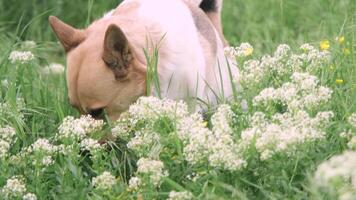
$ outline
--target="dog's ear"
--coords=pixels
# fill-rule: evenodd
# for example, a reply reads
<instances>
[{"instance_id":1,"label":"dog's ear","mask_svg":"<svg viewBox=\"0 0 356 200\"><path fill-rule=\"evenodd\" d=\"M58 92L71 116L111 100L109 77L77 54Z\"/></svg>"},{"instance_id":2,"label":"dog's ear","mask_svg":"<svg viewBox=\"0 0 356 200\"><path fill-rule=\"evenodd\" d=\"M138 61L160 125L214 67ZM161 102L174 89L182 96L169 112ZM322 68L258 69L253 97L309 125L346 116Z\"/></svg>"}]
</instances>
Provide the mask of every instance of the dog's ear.
<instances>
[{"instance_id":1,"label":"dog's ear","mask_svg":"<svg viewBox=\"0 0 356 200\"><path fill-rule=\"evenodd\" d=\"M58 39L61 43L63 46L66 52L68 52L72 49L79 45L79 44L85 40L85 34L83 30L79 30L74 28L58 19L57 17L51 16L49 18L49 22L52 28Z\"/></svg>"},{"instance_id":2,"label":"dog's ear","mask_svg":"<svg viewBox=\"0 0 356 200\"><path fill-rule=\"evenodd\" d=\"M128 75L129 68L133 61L133 57L132 52L130 48L129 42L124 33L118 26L113 24L108 27L105 35L104 44L104 49L102 58L108 67L113 70L116 79L119 80L124 78Z\"/></svg>"}]
</instances>

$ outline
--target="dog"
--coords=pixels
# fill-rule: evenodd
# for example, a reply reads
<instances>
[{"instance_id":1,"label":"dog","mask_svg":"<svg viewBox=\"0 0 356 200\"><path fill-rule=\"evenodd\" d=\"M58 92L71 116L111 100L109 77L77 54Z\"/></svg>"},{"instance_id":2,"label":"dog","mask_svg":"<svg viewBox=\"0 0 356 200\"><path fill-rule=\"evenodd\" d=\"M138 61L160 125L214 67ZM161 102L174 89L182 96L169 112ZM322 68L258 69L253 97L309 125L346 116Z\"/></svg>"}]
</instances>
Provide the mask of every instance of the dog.
<instances>
[{"instance_id":1,"label":"dog","mask_svg":"<svg viewBox=\"0 0 356 200\"><path fill-rule=\"evenodd\" d=\"M160 85L159 96L177 100L185 100L193 97L209 103L216 103L218 96L223 95L227 97L232 96L232 88L229 75L228 62L224 54L224 48L228 45L224 37L221 24L221 12L223 0L124 0L119 6L85 29L76 29L53 16L49 16L49 22L55 34L66 52L67 68L67 82L69 102L83 114L90 114L94 117L98 117L105 110L110 120L115 120L133 103L140 97L146 95L147 91L146 77L147 73L147 52L152 52L154 48L158 48L158 63L157 68ZM236 67L231 67L232 73L236 73Z\"/></svg>"}]
</instances>

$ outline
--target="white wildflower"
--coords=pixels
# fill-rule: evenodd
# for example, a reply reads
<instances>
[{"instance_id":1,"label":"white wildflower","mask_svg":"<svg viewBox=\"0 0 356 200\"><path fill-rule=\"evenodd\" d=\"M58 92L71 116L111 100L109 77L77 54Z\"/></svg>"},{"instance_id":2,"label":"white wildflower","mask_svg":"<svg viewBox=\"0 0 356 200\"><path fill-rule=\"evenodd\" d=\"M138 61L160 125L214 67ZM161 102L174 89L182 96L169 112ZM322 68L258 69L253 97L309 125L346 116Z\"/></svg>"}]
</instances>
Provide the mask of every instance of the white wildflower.
<instances>
[{"instance_id":1,"label":"white wildflower","mask_svg":"<svg viewBox=\"0 0 356 200\"><path fill-rule=\"evenodd\" d=\"M138 190L142 183L141 184L141 179L137 177L132 177L129 181L129 186L128 186L130 190Z\"/></svg>"},{"instance_id":2,"label":"white wildflower","mask_svg":"<svg viewBox=\"0 0 356 200\"><path fill-rule=\"evenodd\" d=\"M31 193L28 193L24 195L22 199L25 200L37 200L37 196L35 194Z\"/></svg>"},{"instance_id":3,"label":"white wildflower","mask_svg":"<svg viewBox=\"0 0 356 200\"><path fill-rule=\"evenodd\" d=\"M52 145L49 141L48 139L39 139L36 141L30 146L28 151L31 152L40 152L48 154L53 154L57 150L56 146Z\"/></svg>"},{"instance_id":4,"label":"white wildflower","mask_svg":"<svg viewBox=\"0 0 356 200\"><path fill-rule=\"evenodd\" d=\"M234 114L231 109L229 105L224 104L220 105L216 113L212 117L211 119L213 127L213 134L211 138L210 137L211 152L208 159L211 165L216 167L220 167L229 170L238 170L242 168L247 163L242 158L237 150L239 150L233 138L233 131L230 125L232 121Z\"/></svg>"},{"instance_id":5,"label":"white wildflower","mask_svg":"<svg viewBox=\"0 0 356 200\"><path fill-rule=\"evenodd\" d=\"M28 193L24 195L22 199L25 200L37 200L37 196L35 194L31 193Z\"/></svg>"},{"instance_id":6,"label":"white wildflower","mask_svg":"<svg viewBox=\"0 0 356 200\"><path fill-rule=\"evenodd\" d=\"M356 136L353 136L347 144L348 148L354 150L356 150Z\"/></svg>"},{"instance_id":7,"label":"white wildflower","mask_svg":"<svg viewBox=\"0 0 356 200\"><path fill-rule=\"evenodd\" d=\"M266 72L267 74L269 69L268 67L270 62L273 62L270 56L264 56L261 61L257 60L249 60L245 62L244 61L243 68L241 71L241 76L240 76L242 84L245 86L251 86L256 84L262 81L262 79L266 76Z\"/></svg>"},{"instance_id":8,"label":"white wildflower","mask_svg":"<svg viewBox=\"0 0 356 200\"><path fill-rule=\"evenodd\" d=\"M235 48L236 52L236 56L239 57L246 57L252 54L254 50L254 48L248 43L244 43L240 44L240 46Z\"/></svg>"},{"instance_id":9,"label":"white wildflower","mask_svg":"<svg viewBox=\"0 0 356 200\"><path fill-rule=\"evenodd\" d=\"M240 104L241 108L244 112L247 112L249 107L248 108L248 103L246 99L243 99Z\"/></svg>"},{"instance_id":10,"label":"white wildflower","mask_svg":"<svg viewBox=\"0 0 356 200\"><path fill-rule=\"evenodd\" d=\"M177 128L178 137L183 141L184 146L183 150L185 158L188 162L194 165L206 162L213 166L229 170L237 170L243 167L245 163L238 151L237 145L233 138L233 132L230 126L231 121L234 114L231 110L230 106L226 105L221 105L213 116L212 119L213 130L212 131L207 128L201 116L197 113L178 121Z\"/></svg>"},{"instance_id":11,"label":"white wildflower","mask_svg":"<svg viewBox=\"0 0 356 200\"><path fill-rule=\"evenodd\" d=\"M112 133L115 138L120 138L126 140L128 140L130 136L131 127L130 122L130 116L128 112L125 112L121 114L119 119L116 121L116 125L115 126L112 130Z\"/></svg>"},{"instance_id":12,"label":"white wildflower","mask_svg":"<svg viewBox=\"0 0 356 200\"><path fill-rule=\"evenodd\" d=\"M5 141L9 143L12 143L15 135L16 135L16 130L13 128L9 126L1 127L0 125L0 139Z\"/></svg>"},{"instance_id":13,"label":"white wildflower","mask_svg":"<svg viewBox=\"0 0 356 200\"><path fill-rule=\"evenodd\" d=\"M177 126L177 134L179 138L183 141L184 147L183 151L185 158L189 163L193 164L197 164L206 161L208 156L210 152L210 138L212 138L212 132L206 126L203 120L201 115L197 113L192 115L184 118L178 121Z\"/></svg>"},{"instance_id":14,"label":"white wildflower","mask_svg":"<svg viewBox=\"0 0 356 200\"><path fill-rule=\"evenodd\" d=\"M1 103L0 101L0 115L4 117L5 118L15 118L19 119L24 120L24 116L23 111L25 110L25 106L26 106L23 98L17 97L16 100L16 105L14 105L8 102L5 102Z\"/></svg>"},{"instance_id":15,"label":"white wildflower","mask_svg":"<svg viewBox=\"0 0 356 200\"><path fill-rule=\"evenodd\" d=\"M166 200L189 200L193 199L193 196L191 192L185 191L181 192L171 191L169 194L169 198Z\"/></svg>"},{"instance_id":16,"label":"white wildflower","mask_svg":"<svg viewBox=\"0 0 356 200\"><path fill-rule=\"evenodd\" d=\"M310 43L306 43L302 45L301 44L300 49L306 52L311 52L309 51L315 50L315 47L309 44Z\"/></svg>"},{"instance_id":17,"label":"white wildflower","mask_svg":"<svg viewBox=\"0 0 356 200\"><path fill-rule=\"evenodd\" d=\"M51 156L44 156L42 159L42 163L40 163L44 166L49 166L53 164L54 162L54 161Z\"/></svg>"},{"instance_id":18,"label":"white wildflower","mask_svg":"<svg viewBox=\"0 0 356 200\"><path fill-rule=\"evenodd\" d=\"M27 40L29 41L25 41L22 43L22 47L25 48L35 48L37 44L35 43L37 42L31 41Z\"/></svg>"},{"instance_id":19,"label":"white wildflower","mask_svg":"<svg viewBox=\"0 0 356 200\"><path fill-rule=\"evenodd\" d=\"M167 99L165 99L161 100L155 97L140 97L137 102L131 106L130 105L129 111L128 111L130 115L135 121L148 119L149 120L154 120L160 117L164 116L169 118L170 119L177 119L182 118L188 114L188 106L182 101L177 102L173 100Z\"/></svg>"},{"instance_id":20,"label":"white wildflower","mask_svg":"<svg viewBox=\"0 0 356 200\"><path fill-rule=\"evenodd\" d=\"M33 54L31 53L33 52L27 51L13 51L10 53L9 60L12 62L10 63L14 63L18 62L22 64L24 64L34 59L35 58Z\"/></svg>"},{"instance_id":21,"label":"white wildflower","mask_svg":"<svg viewBox=\"0 0 356 200\"><path fill-rule=\"evenodd\" d=\"M62 64L56 63L51 63L49 66L45 67L42 69L42 73L47 75L50 74L63 74L65 70L65 68Z\"/></svg>"},{"instance_id":22,"label":"white wildflower","mask_svg":"<svg viewBox=\"0 0 356 200\"><path fill-rule=\"evenodd\" d=\"M59 139L73 139L77 140L77 139L81 140L85 138L88 134L101 130L104 125L104 124L103 120L97 120L93 119L90 115L85 115L87 116L81 116L81 118L77 119L71 116L66 117L63 121L59 128L59 133L55 136Z\"/></svg>"},{"instance_id":23,"label":"white wildflower","mask_svg":"<svg viewBox=\"0 0 356 200\"><path fill-rule=\"evenodd\" d=\"M134 150L139 156L143 156L147 155L148 152L149 154L149 149L157 144L160 144L160 138L159 134L145 130L141 131L136 132L134 137L127 143L127 147L130 149Z\"/></svg>"},{"instance_id":24,"label":"white wildflower","mask_svg":"<svg viewBox=\"0 0 356 200\"><path fill-rule=\"evenodd\" d=\"M103 146L99 144L99 142L98 141L91 138L86 138L82 140L80 144L81 149L84 150L90 151L93 155L94 154L103 149Z\"/></svg>"},{"instance_id":25,"label":"white wildflower","mask_svg":"<svg viewBox=\"0 0 356 200\"><path fill-rule=\"evenodd\" d=\"M275 114L271 120L264 118L260 113L256 113L258 117L254 116L252 119L252 127L242 131L241 138L241 144L245 149L253 143L254 143L256 149L261 155L261 160L265 160L271 158L274 154L279 153L292 154L299 145L308 142L313 142L325 138L325 133L323 130L327 125L329 121L334 115L330 112L320 112L315 118L311 118L306 111L300 111L293 113Z\"/></svg>"},{"instance_id":26,"label":"white wildflower","mask_svg":"<svg viewBox=\"0 0 356 200\"><path fill-rule=\"evenodd\" d=\"M318 187L323 188L327 188L337 193L341 197L346 198L344 197L349 196L349 192L355 196L356 195L355 191L356 185L356 152L347 151L342 154L334 156L327 161L319 165L315 173L314 178L314 182Z\"/></svg>"},{"instance_id":27,"label":"white wildflower","mask_svg":"<svg viewBox=\"0 0 356 200\"><path fill-rule=\"evenodd\" d=\"M291 50L289 46L285 44L282 44L278 46L277 49L274 54L274 57L281 58L279 59L287 57L290 51Z\"/></svg>"},{"instance_id":28,"label":"white wildflower","mask_svg":"<svg viewBox=\"0 0 356 200\"><path fill-rule=\"evenodd\" d=\"M254 50L252 46L248 43L241 43L241 45L237 47L227 47L224 49L225 53L226 56L230 58L242 57L246 57L251 55L252 54Z\"/></svg>"},{"instance_id":29,"label":"white wildflower","mask_svg":"<svg viewBox=\"0 0 356 200\"><path fill-rule=\"evenodd\" d=\"M331 54L329 51L325 50L326 51L321 51L314 49L315 50L310 50L307 54L306 58L306 62L309 63L309 64L306 69L308 72L312 71L316 69L320 69L323 65L324 64L330 62Z\"/></svg>"},{"instance_id":30,"label":"white wildflower","mask_svg":"<svg viewBox=\"0 0 356 200\"><path fill-rule=\"evenodd\" d=\"M137 162L137 168L138 166L137 172L138 174L143 175L149 175L150 181L154 186L159 187L163 177L169 176L167 171L164 171L164 167L163 162L162 162L158 160L153 160L146 158L140 158Z\"/></svg>"},{"instance_id":31,"label":"white wildflower","mask_svg":"<svg viewBox=\"0 0 356 200\"><path fill-rule=\"evenodd\" d=\"M353 135L351 130L346 130L344 131L339 134L340 136L341 137L346 139L350 139L352 136Z\"/></svg>"},{"instance_id":32,"label":"white wildflower","mask_svg":"<svg viewBox=\"0 0 356 200\"><path fill-rule=\"evenodd\" d=\"M10 148L10 143L4 140L0 139L0 161L1 159L6 157L8 152Z\"/></svg>"},{"instance_id":33,"label":"white wildflower","mask_svg":"<svg viewBox=\"0 0 356 200\"><path fill-rule=\"evenodd\" d=\"M348 119L348 121L351 126L356 129L356 113L354 113L350 115Z\"/></svg>"},{"instance_id":34,"label":"white wildflower","mask_svg":"<svg viewBox=\"0 0 356 200\"><path fill-rule=\"evenodd\" d=\"M257 60L248 60L244 62L241 72L241 82L243 87L256 87L265 80L267 81L272 76L274 80L278 80L287 75L291 75L291 73L296 72L304 71L311 72L319 69L325 64L330 62L330 52L326 51L320 51L316 49L312 46L308 44L301 45L301 48L304 52L301 54L297 54L293 53L288 45L283 44L279 45L273 55L264 55L261 59Z\"/></svg>"},{"instance_id":35,"label":"white wildflower","mask_svg":"<svg viewBox=\"0 0 356 200\"><path fill-rule=\"evenodd\" d=\"M21 197L26 191L26 187L24 183L21 179L16 177L11 177L13 178L7 179L6 184L2 189L1 192L3 196L5 199L16 198Z\"/></svg>"},{"instance_id":36,"label":"white wildflower","mask_svg":"<svg viewBox=\"0 0 356 200\"><path fill-rule=\"evenodd\" d=\"M93 187L97 188L98 189L108 190L112 188L116 183L116 180L114 176L109 172L105 171L99 176L95 177L92 179L92 183Z\"/></svg>"},{"instance_id":37,"label":"white wildflower","mask_svg":"<svg viewBox=\"0 0 356 200\"><path fill-rule=\"evenodd\" d=\"M253 104L256 106L261 104L265 106L272 102L277 103L281 102L288 107L289 111L293 111L303 109L308 109L315 108L319 106L324 103L328 102L331 98L332 92L329 88L322 86L318 86L318 78L307 73L300 73L296 72L291 76L292 82L283 83L282 87L276 89L274 88L266 88L261 91L253 100Z\"/></svg>"},{"instance_id":38,"label":"white wildflower","mask_svg":"<svg viewBox=\"0 0 356 200\"><path fill-rule=\"evenodd\" d=\"M9 86L9 82L8 79L5 79L1 81L1 85L6 88L10 87Z\"/></svg>"}]
</instances>

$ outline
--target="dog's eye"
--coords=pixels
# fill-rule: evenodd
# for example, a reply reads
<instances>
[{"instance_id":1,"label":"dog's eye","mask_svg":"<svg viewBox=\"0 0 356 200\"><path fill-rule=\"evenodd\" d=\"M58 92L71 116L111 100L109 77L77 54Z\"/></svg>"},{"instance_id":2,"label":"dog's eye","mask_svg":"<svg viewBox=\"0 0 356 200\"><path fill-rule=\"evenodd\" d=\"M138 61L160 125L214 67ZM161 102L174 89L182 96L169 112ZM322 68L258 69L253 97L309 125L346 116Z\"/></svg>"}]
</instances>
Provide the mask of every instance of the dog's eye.
<instances>
[{"instance_id":1,"label":"dog's eye","mask_svg":"<svg viewBox=\"0 0 356 200\"><path fill-rule=\"evenodd\" d=\"M96 109L90 110L89 114L94 118L100 118L104 111L104 108L98 108L100 109Z\"/></svg>"}]
</instances>

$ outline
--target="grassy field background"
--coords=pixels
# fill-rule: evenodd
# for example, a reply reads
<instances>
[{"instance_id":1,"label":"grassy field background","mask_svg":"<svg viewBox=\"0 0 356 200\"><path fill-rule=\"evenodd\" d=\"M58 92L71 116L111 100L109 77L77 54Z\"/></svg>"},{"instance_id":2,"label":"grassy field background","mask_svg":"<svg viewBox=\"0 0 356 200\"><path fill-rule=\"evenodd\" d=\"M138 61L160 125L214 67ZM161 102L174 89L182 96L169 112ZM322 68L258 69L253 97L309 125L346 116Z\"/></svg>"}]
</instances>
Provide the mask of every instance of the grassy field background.
<instances>
[{"instance_id":1,"label":"grassy field background","mask_svg":"<svg viewBox=\"0 0 356 200\"><path fill-rule=\"evenodd\" d=\"M194 193L198 199L327 199L322 193L313 195L314 190L309 180L317 165L332 156L341 153L347 148L346 142L335 135L349 127L347 119L351 114L356 112L356 0L301 0L297 1L283 0L224 0L223 23L224 32L231 45L238 45L243 42L250 42L254 47L254 57L273 52L279 44L286 43L296 50L302 43L309 43L318 47L321 40L330 40L330 49L334 56L331 64L318 75L320 82L333 90L333 97L327 108L333 111L335 116L327 131L328 135L328 142L321 144L306 158L287 161L287 157L276 158L266 163L254 162L256 168L250 168L244 172L234 173L217 171L207 175L199 183L185 184L186 188ZM20 152L21 148L31 145L38 138L53 138L64 118L69 115L79 116L78 112L69 105L67 97L66 84L64 75L53 75L43 76L40 71L45 66L53 62L65 63L65 56L50 28L47 20L49 15L54 15L77 28L83 28L117 5L120 1L112 0L99 1L95 0L26 0L0 1L0 80L8 80L8 85L0 85L0 103L7 102L11 108L9 112L0 107L0 126L9 125L16 129L18 139L11 149L12 153ZM131 195L125 192L125 186L121 185L111 194L106 194L93 190L87 180L103 168L90 170L80 162L73 163L68 160L62 160L60 165L56 165L41 175L28 173L25 164L13 168L14 164L0 159L0 188L5 185L8 178L18 174L27 175L28 191L35 193L41 199L87 199L89 194L91 199L141 199L140 195ZM130 170L126 171L127 163L131 163L136 157L129 158L111 154L106 158L107 164L102 165L113 171L119 169L116 174L122 180L128 177L121 173L132 173ZM10 52L19 49L32 51L36 56L36 60L26 66L14 66L8 60ZM177 183L170 182L162 187L162 191L146 195L160 199L167 196L167 188L182 189L179 184L185 185L181 182ZM21 110L16 109L16 99L22 96L27 106ZM23 41L31 40L37 43L35 48L24 47ZM341 48L334 38L341 36L346 40ZM254 176L255 171L266 174L259 177ZM348 55L343 55L344 48L348 48ZM339 84L334 81L341 79L343 83ZM35 172L41 173L41 169L34 169Z\"/></svg>"}]
</instances>

